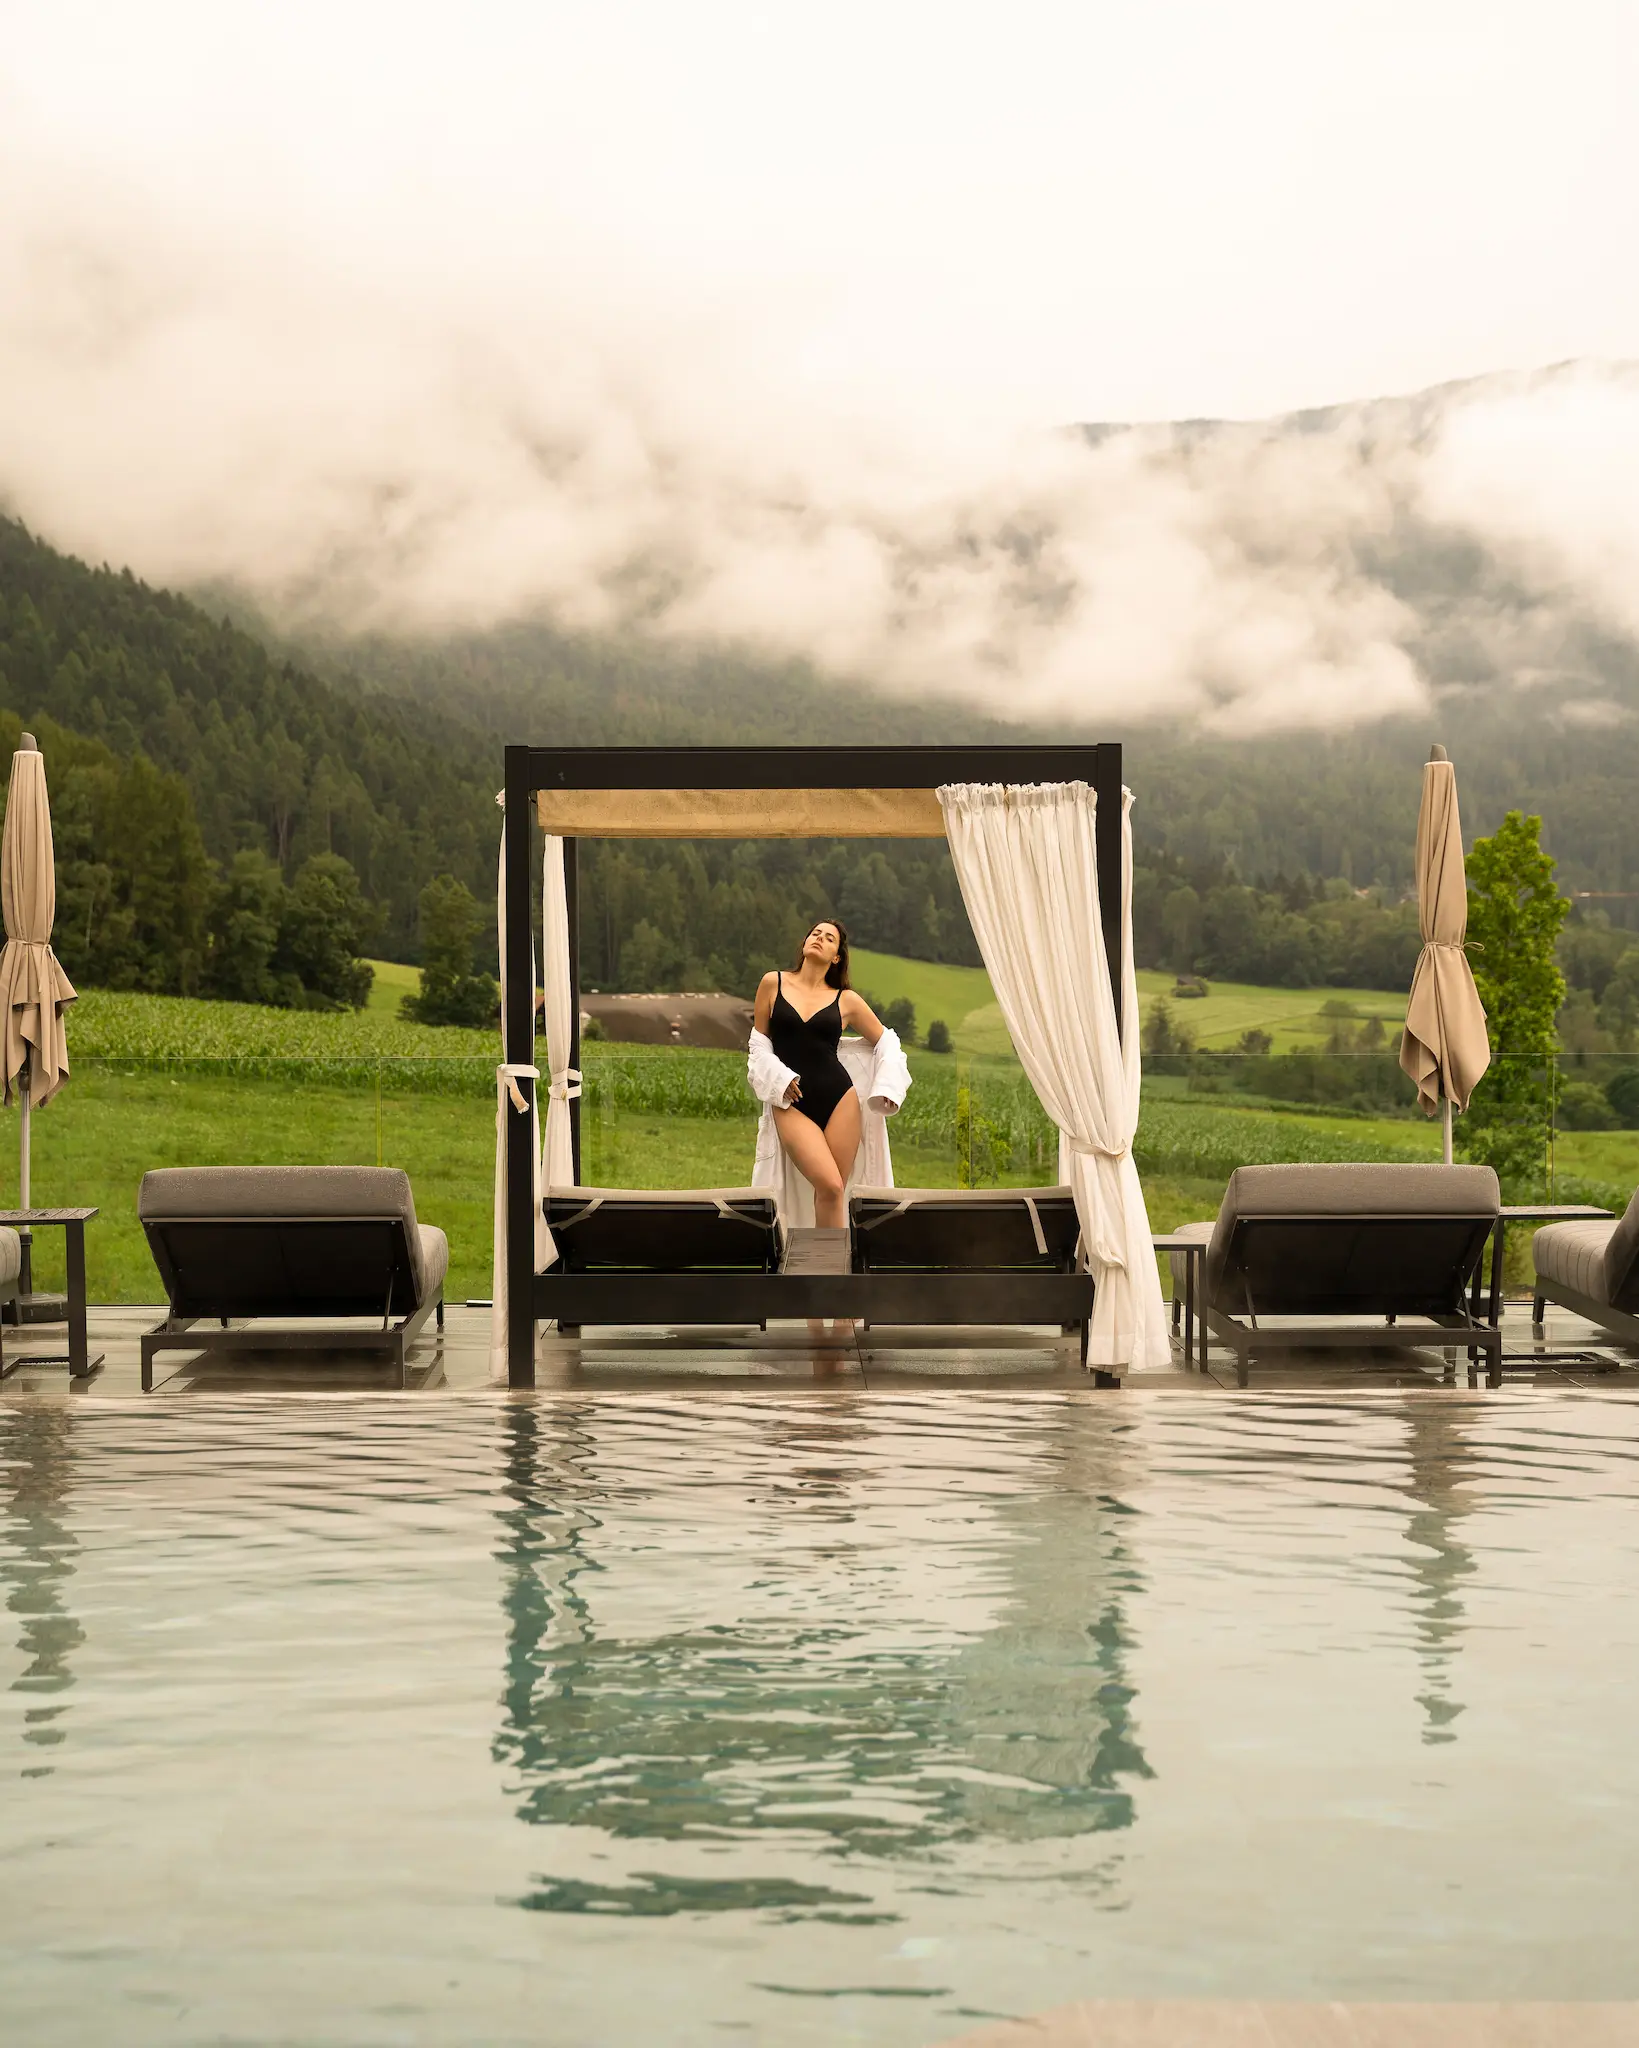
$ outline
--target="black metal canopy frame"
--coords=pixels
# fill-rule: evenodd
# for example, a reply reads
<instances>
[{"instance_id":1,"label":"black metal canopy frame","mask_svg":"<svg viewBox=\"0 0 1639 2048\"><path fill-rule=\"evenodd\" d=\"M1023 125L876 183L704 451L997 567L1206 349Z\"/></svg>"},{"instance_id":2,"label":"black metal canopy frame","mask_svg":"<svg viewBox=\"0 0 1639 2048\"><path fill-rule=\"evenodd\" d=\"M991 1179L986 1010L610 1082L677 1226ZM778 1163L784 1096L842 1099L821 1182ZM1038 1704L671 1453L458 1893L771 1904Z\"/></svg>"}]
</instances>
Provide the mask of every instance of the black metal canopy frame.
<instances>
[{"instance_id":1,"label":"black metal canopy frame","mask_svg":"<svg viewBox=\"0 0 1639 2048\"><path fill-rule=\"evenodd\" d=\"M931 791L952 783L1022 784L1085 781L1096 795L1095 849L1102 926L1118 1022L1121 1014L1122 940L1122 749L1108 743L1076 746L1010 745L993 746L542 748L509 745L505 751L505 1060L514 1065L532 1064L534 1029L532 908L535 800L539 792L791 792ZM535 1166L530 1156L534 1081L517 1081L525 1109L506 1113L507 1341L509 1386L527 1388L535 1384L534 1336L537 1319L551 1316L550 1281L541 1286L533 1268ZM568 1065L580 1066L577 841L565 836L564 857L569 933L571 1045ZM575 1179L580 1177L580 1103L570 1101Z\"/></svg>"}]
</instances>

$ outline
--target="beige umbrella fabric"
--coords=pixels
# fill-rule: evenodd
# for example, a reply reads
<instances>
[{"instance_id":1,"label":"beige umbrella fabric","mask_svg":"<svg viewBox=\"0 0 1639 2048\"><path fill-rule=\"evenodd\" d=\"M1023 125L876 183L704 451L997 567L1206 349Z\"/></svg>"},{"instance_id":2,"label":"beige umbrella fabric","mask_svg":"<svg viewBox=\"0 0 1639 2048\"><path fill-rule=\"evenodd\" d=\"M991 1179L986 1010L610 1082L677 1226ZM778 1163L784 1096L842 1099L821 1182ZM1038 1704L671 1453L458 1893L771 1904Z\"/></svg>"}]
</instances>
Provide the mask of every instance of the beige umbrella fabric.
<instances>
[{"instance_id":1,"label":"beige umbrella fabric","mask_svg":"<svg viewBox=\"0 0 1639 2048\"><path fill-rule=\"evenodd\" d=\"M54 848L43 758L32 734L24 733L12 761L3 836L0 840L0 890L6 938L0 959L0 1034L3 1038L4 1103L11 1104L14 1082L27 1060L30 1064L28 1093L36 1107L47 1102L68 1077L69 1068L63 1009L77 997L50 946L55 910Z\"/></svg>"},{"instance_id":2,"label":"beige umbrella fabric","mask_svg":"<svg viewBox=\"0 0 1639 2048\"><path fill-rule=\"evenodd\" d=\"M1435 746L1425 767L1417 836L1416 867L1423 948L1414 974L1399 1057L1401 1066L1417 1086L1420 1105L1431 1117L1442 1103L1466 1111L1473 1089L1489 1066L1490 1054L1485 1014L1463 946L1466 930L1467 890L1454 768L1443 747ZM1445 1153L1450 1158L1449 1113Z\"/></svg>"}]
</instances>

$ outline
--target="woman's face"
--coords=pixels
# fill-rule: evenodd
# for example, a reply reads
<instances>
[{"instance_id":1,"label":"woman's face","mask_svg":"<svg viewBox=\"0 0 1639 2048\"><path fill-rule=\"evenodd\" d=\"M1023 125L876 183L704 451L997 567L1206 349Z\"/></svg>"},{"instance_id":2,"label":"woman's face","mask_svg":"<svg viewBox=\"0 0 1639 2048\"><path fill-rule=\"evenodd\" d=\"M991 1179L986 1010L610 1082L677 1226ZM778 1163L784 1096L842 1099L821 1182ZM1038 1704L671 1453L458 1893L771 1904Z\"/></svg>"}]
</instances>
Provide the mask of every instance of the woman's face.
<instances>
[{"instance_id":1,"label":"woman's face","mask_svg":"<svg viewBox=\"0 0 1639 2048\"><path fill-rule=\"evenodd\" d=\"M804 941L803 956L823 966L828 966L836 960L840 944L840 936L835 926L827 922L821 922L814 927Z\"/></svg>"}]
</instances>

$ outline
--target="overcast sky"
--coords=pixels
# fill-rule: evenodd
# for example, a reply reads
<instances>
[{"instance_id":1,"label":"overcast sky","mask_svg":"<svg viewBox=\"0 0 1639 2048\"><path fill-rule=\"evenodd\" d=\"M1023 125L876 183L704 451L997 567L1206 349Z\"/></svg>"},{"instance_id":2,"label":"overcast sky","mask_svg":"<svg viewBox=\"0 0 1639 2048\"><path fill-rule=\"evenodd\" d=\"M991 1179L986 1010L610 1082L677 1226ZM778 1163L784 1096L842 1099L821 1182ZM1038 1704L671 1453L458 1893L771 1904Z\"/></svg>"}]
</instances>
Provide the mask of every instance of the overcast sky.
<instances>
[{"instance_id":1,"label":"overcast sky","mask_svg":"<svg viewBox=\"0 0 1639 2048\"><path fill-rule=\"evenodd\" d=\"M1032 708L1261 703L1260 718L1367 716L1420 698L1394 607L1352 577L1353 536L1434 492L1441 515L1502 523L1510 546L1591 564L1617 596L1636 587L1638 403L1631 387L1523 394L1462 425L1426 476L1403 450L1327 450L1192 469L1047 445L1061 422L1267 414L1565 360L1639 358L1639 6L1578 0L1148 0L1118 5L521 4L263 0L0 1L0 497L62 544L176 582L223 576L380 625L479 623L537 608L594 629L640 614L651 630L745 639L907 687L1026 688ZM1026 566L1018 535L1054 537Z\"/></svg>"},{"instance_id":2,"label":"overcast sky","mask_svg":"<svg viewBox=\"0 0 1639 2048\"><path fill-rule=\"evenodd\" d=\"M119 0L4 3L4 112L57 152L210 215L246 208L299 239L437 267L456 289L462 266L625 275L634 295L753 322L760 341L813 381L939 392L1023 420L1259 413L1579 355L1639 355L1639 121L1634 118L1639 13L1630 0L1079 0L1079 4L773 4L366 0Z\"/></svg>"}]
</instances>

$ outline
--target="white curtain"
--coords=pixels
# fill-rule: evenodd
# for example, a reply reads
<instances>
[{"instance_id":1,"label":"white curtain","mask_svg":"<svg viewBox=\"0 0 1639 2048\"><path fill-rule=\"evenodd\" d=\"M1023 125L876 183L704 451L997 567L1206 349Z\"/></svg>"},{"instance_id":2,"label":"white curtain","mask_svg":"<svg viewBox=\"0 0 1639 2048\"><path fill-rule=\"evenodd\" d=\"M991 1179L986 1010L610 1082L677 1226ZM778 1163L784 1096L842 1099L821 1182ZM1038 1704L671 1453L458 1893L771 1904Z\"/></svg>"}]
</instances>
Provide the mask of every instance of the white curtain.
<instances>
[{"instance_id":1,"label":"white curtain","mask_svg":"<svg viewBox=\"0 0 1639 2048\"><path fill-rule=\"evenodd\" d=\"M507 1118L522 1113L526 1103L517 1083L520 1078L539 1079L533 1060L533 1007L531 1003L531 1031L525 1059L497 1066L496 1146L493 1206L491 1377L504 1382L508 1367L508 1299L506 1170ZM537 1086L530 1103L530 1142L533 1167L534 1266L539 1272L556 1257L555 1245L546 1224L542 1202L541 1141ZM503 831L498 865L497 916L503 1043L505 1049L507 931L506 926L506 845ZM561 841L548 841L559 848L559 896L563 896ZM534 952L531 941L531 979L533 996Z\"/></svg>"},{"instance_id":2,"label":"white curtain","mask_svg":"<svg viewBox=\"0 0 1639 2048\"><path fill-rule=\"evenodd\" d=\"M1130 791L1123 791L1121 915L1124 959L1119 1032L1100 915L1095 836L1096 797L1085 782L1035 786L953 785L939 790L950 848L968 914L1016 1052L1042 1104L1060 1130L1060 1175L1074 1191L1085 1257L1095 1280L1095 1304L1088 1356L1090 1365L1164 1367L1170 1361L1170 1344L1144 1198L1131 1152L1141 1102L1140 1023L1132 944Z\"/></svg>"},{"instance_id":3,"label":"white curtain","mask_svg":"<svg viewBox=\"0 0 1639 2048\"><path fill-rule=\"evenodd\" d=\"M542 879L542 919L544 962L544 1017L548 1056L547 1104L544 1152L544 1182L547 1187L568 1187L574 1180L570 1100L580 1094L581 1074L569 1066L573 1020L567 896L562 837L547 835L544 845ZM549 1250L546 1263L556 1253Z\"/></svg>"}]
</instances>

